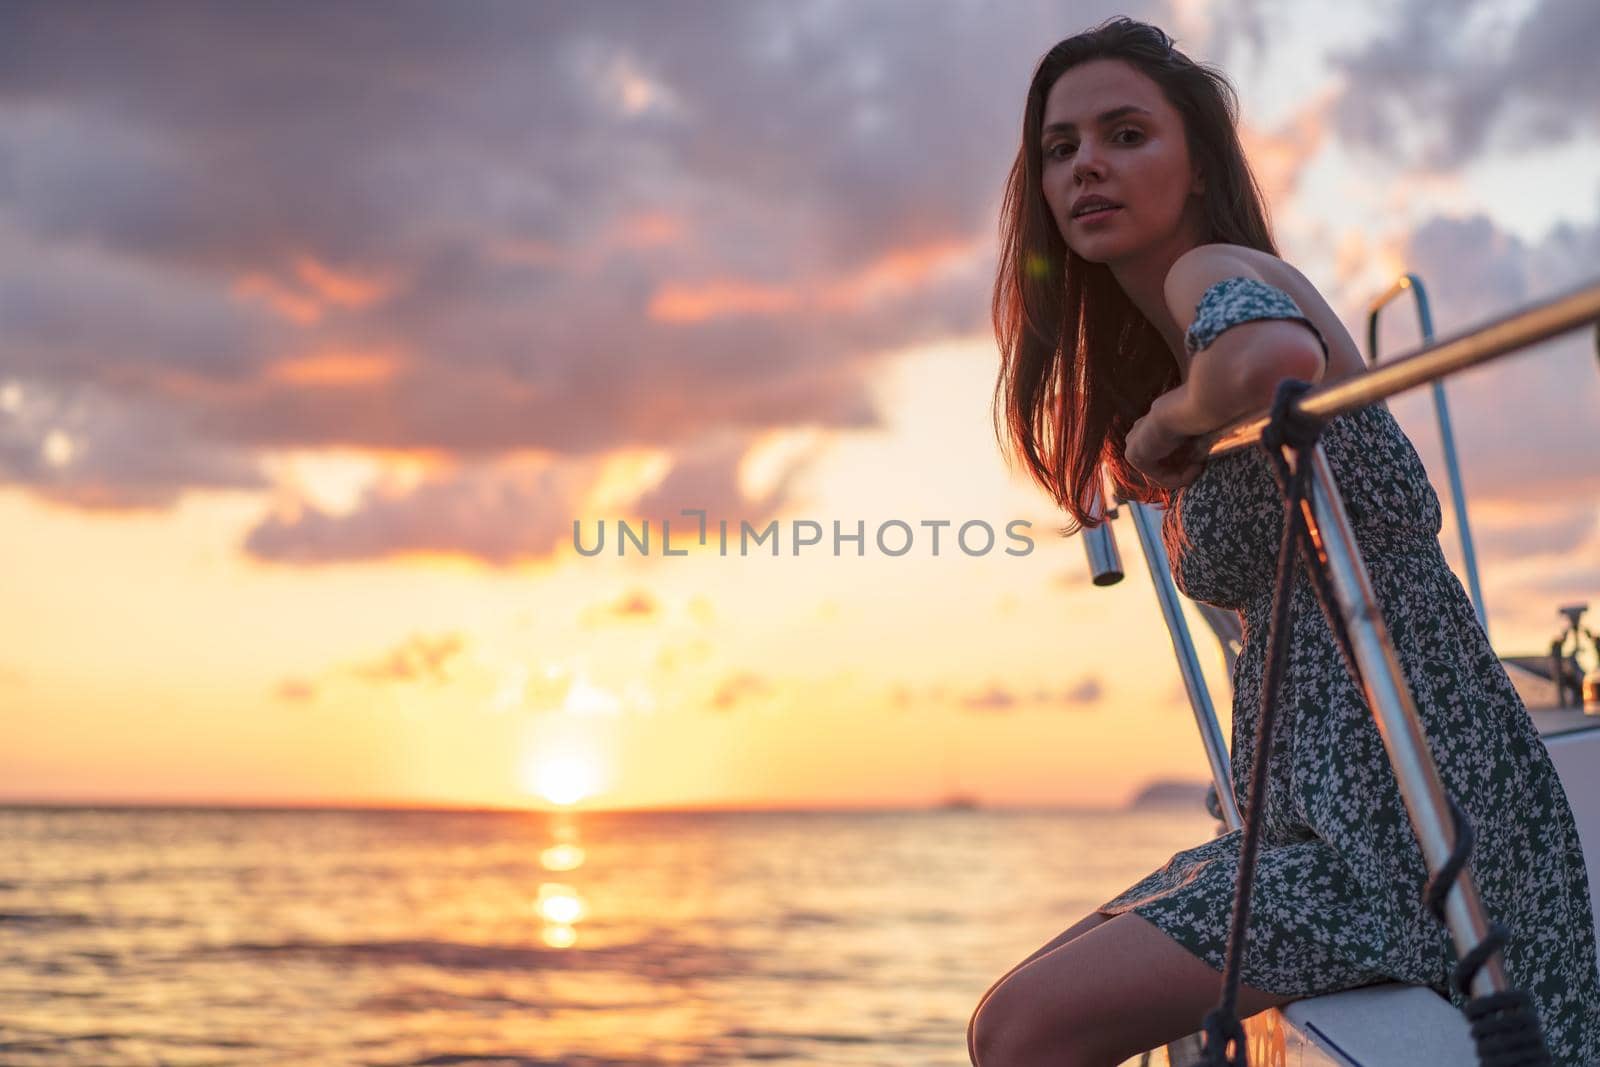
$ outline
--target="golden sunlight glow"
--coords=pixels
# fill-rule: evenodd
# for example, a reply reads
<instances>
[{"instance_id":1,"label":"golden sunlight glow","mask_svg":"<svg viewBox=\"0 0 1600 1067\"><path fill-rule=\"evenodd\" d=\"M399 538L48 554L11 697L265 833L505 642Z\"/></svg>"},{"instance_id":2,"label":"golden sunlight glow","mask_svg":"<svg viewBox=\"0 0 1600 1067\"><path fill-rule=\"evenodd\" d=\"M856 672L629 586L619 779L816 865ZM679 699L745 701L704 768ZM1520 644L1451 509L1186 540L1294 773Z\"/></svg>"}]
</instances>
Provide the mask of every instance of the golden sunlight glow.
<instances>
[{"instance_id":1,"label":"golden sunlight glow","mask_svg":"<svg viewBox=\"0 0 1600 1067\"><path fill-rule=\"evenodd\" d=\"M534 753L524 766L522 777L523 788L557 805L572 805L600 791L600 773L593 756L567 743L561 747Z\"/></svg>"}]
</instances>

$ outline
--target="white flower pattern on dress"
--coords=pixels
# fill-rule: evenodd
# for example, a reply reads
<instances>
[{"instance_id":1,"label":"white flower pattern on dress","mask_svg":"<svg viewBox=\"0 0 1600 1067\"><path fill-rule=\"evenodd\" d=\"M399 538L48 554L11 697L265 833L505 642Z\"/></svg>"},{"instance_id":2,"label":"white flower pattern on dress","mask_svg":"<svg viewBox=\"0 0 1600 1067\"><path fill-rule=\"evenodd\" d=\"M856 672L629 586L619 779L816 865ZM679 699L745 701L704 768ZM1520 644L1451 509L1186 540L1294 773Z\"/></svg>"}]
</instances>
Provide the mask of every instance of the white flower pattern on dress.
<instances>
[{"instance_id":1,"label":"white flower pattern on dress","mask_svg":"<svg viewBox=\"0 0 1600 1067\"><path fill-rule=\"evenodd\" d=\"M1323 350L1325 361L1328 354L1327 344L1321 333L1287 292L1277 287L1253 278L1239 276L1224 279L1210 286L1203 294L1197 305L1195 317L1185 334L1185 349L1191 356L1210 346L1223 331L1244 322L1263 319L1284 319L1300 321L1312 330Z\"/></svg>"},{"instance_id":2,"label":"white flower pattern on dress","mask_svg":"<svg viewBox=\"0 0 1600 1067\"><path fill-rule=\"evenodd\" d=\"M1600 981L1588 879L1573 815L1548 753L1440 548L1441 506L1410 440L1382 403L1336 417L1321 437L1445 786L1477 832L1469 867L1490 917L1510 929L1504 964L1511 982L1532 995L1556 1063L1600 1063ZM1422 903L1426 869L1372 716L1302 571L1293 586L1293 616L1288 645L1242 974L1245 983L1279 995L1310 996L1386 980L1430 986L1460 1007L1466 1001L1447 984L1456 955L1447 932ZM1241 808L1248 797L1283 506L1265 454L1252 449L1218 458L1181 491L1163 523L1180 525L1188 546L1170 557L1174 580L1189 597L1240 613L1245 641L1233 671L1232 774ZM1217 970L1223 966L1241 837L1236 830L1184 851L1097 910L1138 913ZM1207 322L1194 336L1209 338L1264 309L1285 308L1256 287L1222 284L1208 291L1196 316Z\"/></svg>"}]
</instances>

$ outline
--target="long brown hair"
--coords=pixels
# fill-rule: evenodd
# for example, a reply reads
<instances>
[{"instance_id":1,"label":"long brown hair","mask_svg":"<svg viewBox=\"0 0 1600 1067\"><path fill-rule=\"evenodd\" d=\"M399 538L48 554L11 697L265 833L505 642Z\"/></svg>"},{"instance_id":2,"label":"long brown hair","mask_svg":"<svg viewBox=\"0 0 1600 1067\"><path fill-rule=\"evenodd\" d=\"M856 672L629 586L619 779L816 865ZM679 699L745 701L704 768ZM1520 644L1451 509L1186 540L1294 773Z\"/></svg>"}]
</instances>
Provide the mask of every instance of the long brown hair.
<instances>
[{"instance_id":1,"label":"long brown hair","mask_svg":"<svg viewBox=\"0 0 1600 1067\"><path fill-rule=\"evenodd\" d=\"M1021 143L1006 183L1000 222L1000 255L991 313L1002 360L995 398L997 432L1005 455L1022 459L1031 475L1075 520L1061 531L1065 536L1101 522L1090 514L1088 498L1104 465L1118 490L1133 498L1170 506L1174 493L1146 479L1123 457L1127 431L1160 394L1180 384L1179 368L1164 339L1121 288L1106 265L1087 261L1067 248L1042 193L1041 126L1047 93L1065 70L1092 59L1122 59L1153 80L1183 119L1188 152L1204 182L1203 215L1208 232L1202 240L1247 246L1276 255L1263 198L1244 155L1237 133L1237 95L1224 74L1181 53L1160 28L1120 16L1056 44L1039 62L1028 90Z\"/></svg>"}]
</instances>

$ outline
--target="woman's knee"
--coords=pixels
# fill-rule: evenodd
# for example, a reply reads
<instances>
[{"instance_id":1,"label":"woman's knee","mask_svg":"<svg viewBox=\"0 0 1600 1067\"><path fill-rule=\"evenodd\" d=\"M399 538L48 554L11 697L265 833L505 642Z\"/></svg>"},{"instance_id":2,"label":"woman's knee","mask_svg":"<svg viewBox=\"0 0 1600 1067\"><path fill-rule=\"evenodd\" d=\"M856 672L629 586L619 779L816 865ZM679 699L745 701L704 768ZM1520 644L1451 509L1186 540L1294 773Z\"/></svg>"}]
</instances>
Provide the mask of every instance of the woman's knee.
<instances>
[{"instance_id":1,"label":"woman's knee","mask_svg":"<svg viewBox=\"0 0 1600 1067\"><path fill-rule=\"evenodd\" d=\"M1109 920L1112 916L1096 912L1091 913L1049 941L1013 967L993 983L980 998L978 1004L969 1020L967 1031L967 1041L970 1059L975 1067L988 1067L989 1060L980 1060L976 1033L979 1017L994 994L1016 974L1036 960Z\"/></svg>"},{"instance_id":2,"label":"woman's knee","mask_svg":"<svg viewBox=\"0 0 1600 1067\"><path fill-rule=\"evenodd\" d=\"M1096 1047L1093 1020L1077 1009L1081 1006L1043 989L1027 975L1025 966L995 988L974 1013L968 1027L969 1056L975 1067L1023 1067L1034 1064L1049 1064L1069 1067L1106 1062Z\"/></svg>"}]
</instances>

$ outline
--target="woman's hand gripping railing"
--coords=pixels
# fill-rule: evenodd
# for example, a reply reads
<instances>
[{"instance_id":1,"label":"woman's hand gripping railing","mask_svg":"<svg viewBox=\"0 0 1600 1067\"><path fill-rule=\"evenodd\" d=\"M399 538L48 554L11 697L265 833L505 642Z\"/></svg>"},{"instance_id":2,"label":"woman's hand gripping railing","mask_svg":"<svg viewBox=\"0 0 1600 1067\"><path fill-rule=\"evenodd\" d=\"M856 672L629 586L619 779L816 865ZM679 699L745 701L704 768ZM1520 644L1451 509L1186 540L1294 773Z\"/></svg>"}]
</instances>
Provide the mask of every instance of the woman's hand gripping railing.
<instances>
[{"instance_id":1,"label":"woman's hand gripping railing","mask_svg":"<svg viewBox=\"0 0 1600 1067\"><path fill-rule=\"evenodd\" d=\"M1307 414L1327 419L1439 379L1449 374L1512 354L1524 348L1584 326L1600 322L1600 278L1581 287L1518 310L1464 332L1411 351L1369 371L1318 387L1297 407ZM1207 460L1255 446L1268 419L1254 416L1206 436L1199 451Z\"/></svg>"},{"instance_id":2,"label":"woman's hand gripping railing","mask_svg":"<svg viewBox=\"0 0 1600 1067\"><path fill-rule=\"evenodd\" d=\"M1551 1063L1531 1000L1525 992L1510 989L1499 958L1504 933L1489 923L1466 865L1472 842L1471 826L1443 787L1377 603L1319 437L1324 420L1301 409L1296 399L1310 389L1309 383L1290 380L1281 383L1260 438L1270 457L1285 501L1284 524L1250 790L1220 1003L1206 1018L1204 1063L1218 1067L1246 1067L1247 1055L1237 1005L1253 880L1280 680L1286 656L1296 557L1303 557L1314 590L1352 676L1365 691L1431 876L1424 898L1452 934L1460 960L1452 978L1472 998L1465 1009L1483 1067L1542 1067Z\"/></svg>"}]
</instances>

